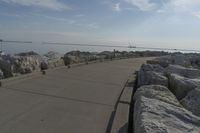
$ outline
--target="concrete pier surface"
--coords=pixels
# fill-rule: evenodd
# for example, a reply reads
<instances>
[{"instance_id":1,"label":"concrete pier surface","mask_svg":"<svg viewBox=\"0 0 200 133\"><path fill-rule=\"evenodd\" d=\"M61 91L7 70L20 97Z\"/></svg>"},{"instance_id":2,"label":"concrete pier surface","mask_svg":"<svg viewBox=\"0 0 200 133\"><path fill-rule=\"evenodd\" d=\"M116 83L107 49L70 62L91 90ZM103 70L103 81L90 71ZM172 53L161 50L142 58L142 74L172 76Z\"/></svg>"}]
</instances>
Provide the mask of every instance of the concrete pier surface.
<instances>
[{"instance_id":1,"label":"concrete pier surface","mask_svg":"<svg viewBox=\"0 0 200 133\"><path fill-rule=\"evenodd\" d=\"M19 80L9 82L0 88L0 133L102 133L109 132L111 122L110 119L118 98L129 76L132 73L139 69L140 65L150 58L135 58L133 59L127 59L103 62L71 68L63 67L58 69L47 71L46 75L38 74Z\"/></svg>"}]
</instances>

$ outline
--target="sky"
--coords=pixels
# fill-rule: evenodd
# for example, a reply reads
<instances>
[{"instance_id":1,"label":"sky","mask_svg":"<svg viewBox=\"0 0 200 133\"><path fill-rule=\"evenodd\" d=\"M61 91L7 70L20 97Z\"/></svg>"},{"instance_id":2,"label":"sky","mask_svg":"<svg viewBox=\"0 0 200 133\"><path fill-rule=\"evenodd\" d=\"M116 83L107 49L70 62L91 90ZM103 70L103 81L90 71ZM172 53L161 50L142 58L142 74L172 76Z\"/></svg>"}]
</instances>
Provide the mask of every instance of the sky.
<instances>
[{"instance_id":1,"label":"sky","mask_svg":"<svg viewBox=\"0 0 200 133\"><path fill-rule=\"evenodd\" d=\"M97 44L122 45L127 45L131 44L136 46L169 48L200 49L200 0L0 0L0 38L4 40L16 40L33 41L35 44L16 46L13 44L8 44L4 47L9 52L13 52L21 50L28 50L30 49L43 51L43 49L54 50L79 49L72 46L67 48L56 46L40 46L42 42L80 43ZM100 50L100 48L87 48L84 50Z\"/></svg>"}]
</instances>

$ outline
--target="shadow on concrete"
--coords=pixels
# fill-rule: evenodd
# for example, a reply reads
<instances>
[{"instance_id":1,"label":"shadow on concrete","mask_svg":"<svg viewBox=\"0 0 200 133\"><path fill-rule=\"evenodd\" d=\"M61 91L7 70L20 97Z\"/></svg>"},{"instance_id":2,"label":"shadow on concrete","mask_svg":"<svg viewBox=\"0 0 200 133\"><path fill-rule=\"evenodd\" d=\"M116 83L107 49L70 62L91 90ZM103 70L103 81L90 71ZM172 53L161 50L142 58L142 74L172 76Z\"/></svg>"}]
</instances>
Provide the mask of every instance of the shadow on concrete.
<instances>
[{"instance_id":1,"label":"shadow on concrete","mask_svg":"<svg viewBox=\"0 0 200 133\"><path fill-rule=\"evenodd\" d=\"M110 117L106 131L106 133L111 133L112 126L116 112L117 111L113 111L110 116Z\"/></svg>"},{"instance_id":2,"label":"shadow on concrete","mask_svg":"<svg viewBox=\"0 0 200 133\"><path fill-rule=\"evenodd\" d=\"M128 123L125 123L119 130L117 133L128 133Z\"/></svg>"}]
</instances>

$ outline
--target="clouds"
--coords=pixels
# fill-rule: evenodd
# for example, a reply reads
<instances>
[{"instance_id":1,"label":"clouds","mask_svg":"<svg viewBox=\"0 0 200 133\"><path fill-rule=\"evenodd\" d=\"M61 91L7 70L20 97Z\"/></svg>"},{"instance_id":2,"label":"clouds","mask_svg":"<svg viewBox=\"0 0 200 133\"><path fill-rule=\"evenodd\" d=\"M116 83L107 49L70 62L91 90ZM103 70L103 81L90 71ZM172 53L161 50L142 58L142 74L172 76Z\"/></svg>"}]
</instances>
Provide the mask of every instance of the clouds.
<instances>
[{"instance_id":1,"label":"clouds","mask_svg":"<svg viewBox=\"0 0 200 133\"><path fill-rule=\"evenodd\" d=\"M200 9L200 1L198 0L170 0L169 5L176 11L183 12L188 11L186 12L190 11L188 12L199 11Z\"/></svg>"},{"instance_id":2,"label":"clouds","mask_svg":"<svg viewBox=\"0 0 200 133\"><path fill-rule=\"evenodd\" d=\"M37 17L44 19L46 19L50 22L49 23L53 21L58 22L64 23L69 25L78 26L83 28L84 26L84 28L93 29L98 29L99 27L100 26L96 23L94 22L90 22L92 21L85 23L87 22L83 22L77 19L75 19L76 18L77 15L73 16L75 17L74 19L73 19L62 17L58 17L49 15L35 14L37 13L31 15ZM81 16L82 17L84 17L83 13ZM78 17L80 15L79 13Z\"/></svg>"},{"instance_id":3,"label":"clouds","mask_svg":"<svg viewBox=\"0 0 200 133\"><path fill-rule=\"evenodd\" d=\"M161 6L166 6L180 11L181 10L200 10L200 0L162 0L158 1L148 0L123 0L123 1L128 3L133 6L137 7L139 10L144 11L152 11L157 10L161 8L163 7Z\"/></svg>"},{"instance_id":4,"label":"clouds","mask_svg":"<svg viewBox=\"0 0 200 133\"><path fill-rule=\"evenodd\" d=\"M115 5L114 3L113 10L119 12L121 11L120 3L116 3Z\"/></svg>"},{"instance_id":5,"label":"clouds","mask_svg":"<svg viewBox=\"0 0 200 133\"><path fill-rule=\"evenodd\" d=\"M200 11L195 11L197 12L192 12L192 13L195 17L200 18Z\"/></svg>"},{"instance_id":6,"label":"clouds","mask_svg":"<svg viewBox=\"0 0 200 133\"><path fill-rule=\"evenodd\" d=\"M193 17L197 17L200 18L200 1L198 0L170 0L169 4L172 9L175 9L173 10L177 13L188 14L195 16Z\"/></svg>"},{"instance_id":7,"label":"clouds","mask_svg":"<svg viewBox=\"0 0 200 133\"><path fill-rule=\"evenodd\" d=\"M142 11L150 11L155 10L158 6L158 4L154 2L152 2L149 0L126 0L124 1L136 7Z\"/></svg>"},{"instance_id":8,"label":"clouds","mask_svg":"<svg viewBox=\"0 0 200 133\"><path fill-rule=\"evenodd\" d=\"M128 3L128 4L138 8L139 10L148 12L150 11L154 11L158 10L164 6L170 8L174 10L181 11L183 11L200 10L200 0L158 0L160 1L152 0L122 0L122 2Z\"/></svg>"},{"instance_id":9,"label":"clouds","mask_svg":"<svg viewBox=\"0 0 200 133\"><path fill-rule=\"evenodd\" d=\"M196 7L200 8L200 1L198 0L171 0L171 4L178 8L186 9L191 8L198 8Z\"/></svg>"},{"instance_id":10,"label":"clouds","mask_svg":"<svg viewBox=\"0 0 200 133\"><path fill-rule=\"evenodd\" d=\"M166 0L155 1L151 0L118 0L118 2L116 3L112 3L112 8L113 10L118 12L122 11L127 10L137 9L143 12L152 12L158 10L161 6L162 8L163 2L164 1L168 1Z\"/></svg>"},{"instance_id":11,"label":"clouds","mask_svg":"<svg viewBox=\"0 0 200 133\"><path fill-rule=\"evenodd\" d=\"M132 8L136 8L141 11L144 12L152 12L163 13L180 14L189 14L196 17L200 18L200 0L158 0L160 1L152 0L121 0L121 2L126 3L132 6ZM116 11L117 9L117 4L115 7ZM123 10L122 6L120 10L120 11Z\"/></svg>"},{"instance_id":12,"label":"clouds","mask_svg":"<svg viewBox=\"0 0 200 133\"><path fill-rule=\"evenodd\" d=\"M1 1L2 1L8 4L15 4L23 6L27 6L31 7L42 8L52 10L59 11L63 10L70 9L70 7L63 3L62 3L58 0L0 0Z\"/></svg>"},{"instance_id":13,"label":"clouds","mask_svg":"<svg viewBox=\"0 0 200 133\"><path fill-rule=\"evenodd\" d=\"M46 15L35 13L31 13L33 14L29 14L33 17L39 17L39 18L51 20L59 22L59 21L62 22L70 24L73 24L77 22L75 20L62 17L58 17L54 16Z\"/></svg>"}]
</instances>

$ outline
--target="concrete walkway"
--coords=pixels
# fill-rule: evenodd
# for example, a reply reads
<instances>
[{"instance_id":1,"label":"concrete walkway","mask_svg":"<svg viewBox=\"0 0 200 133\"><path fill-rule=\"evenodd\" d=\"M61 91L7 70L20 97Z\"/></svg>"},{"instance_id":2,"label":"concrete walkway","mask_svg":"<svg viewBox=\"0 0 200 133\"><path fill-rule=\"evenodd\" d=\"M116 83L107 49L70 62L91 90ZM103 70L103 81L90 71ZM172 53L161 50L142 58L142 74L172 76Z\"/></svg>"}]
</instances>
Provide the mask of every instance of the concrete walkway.
<instances>
[{"instance_id":1,"label":"concrete walkway","mask_svg":"<svg viewBox=\"0 0 200 133\"><path fill-rule=\"evenodd\" d=\"M93 64L76 67L70 69L64 68L48 71L46 75L38 74L24 80L13 82L0 88L0 133L104 133L108 131L110 118L115 105L124 85L127 79L131 73L138 69L141 64L150 58L138 58L136 59L129 59L112 61Z\"/></svg>"}]
</instances>

